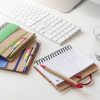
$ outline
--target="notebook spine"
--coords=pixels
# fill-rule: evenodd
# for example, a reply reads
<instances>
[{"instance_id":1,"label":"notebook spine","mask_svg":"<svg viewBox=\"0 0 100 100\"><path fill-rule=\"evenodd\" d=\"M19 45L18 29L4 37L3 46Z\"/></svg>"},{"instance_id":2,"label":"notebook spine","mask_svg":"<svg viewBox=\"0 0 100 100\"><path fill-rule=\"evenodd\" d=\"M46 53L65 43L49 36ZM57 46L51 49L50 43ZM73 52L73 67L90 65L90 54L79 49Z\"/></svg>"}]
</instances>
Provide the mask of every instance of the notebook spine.
<instances>
[{"instance_id":1,"label":"notebook spine","mask_svg":"<svg viewBox=\"0 0 100 100\"><path fill-rule=\"evenodd\" d=\"M0 30L4 28L8 23L9 22L6 22L0 26Z\"/></svg>"},{"instance_id":2,"label":"notebook spine","mask_svg":"<svg viewBox=\"0 0 100 100\"><path fill-rule=\"evenodd\" d=\"M47 56L36 61L34 63L38 65L54 57L59 55L72 48L69 44L68 46L62 48L48 55Z\"/></svg>"}]
</instances>

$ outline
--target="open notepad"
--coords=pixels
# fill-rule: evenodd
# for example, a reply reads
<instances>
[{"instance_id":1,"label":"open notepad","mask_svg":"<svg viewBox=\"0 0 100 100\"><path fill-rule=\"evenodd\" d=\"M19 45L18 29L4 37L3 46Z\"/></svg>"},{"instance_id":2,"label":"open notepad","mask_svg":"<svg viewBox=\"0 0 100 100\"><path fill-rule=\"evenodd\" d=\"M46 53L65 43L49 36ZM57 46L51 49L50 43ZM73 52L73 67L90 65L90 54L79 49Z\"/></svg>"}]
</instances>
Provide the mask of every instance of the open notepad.
<instances>
[{"instance_id":1,"label":"open notepad","mask_svg":"<svg viewBox=\"0 0 100 100\"><path fill-rule=\"evenodd\" d=\"M45 57L35 62L35 67L45 76L54 84L57 85L63 82L63 81L65 81L60 78L52 74L45 70L41 67L40 68L40 64L44 65L51 68L52 69L60 73L69 78L70 78L75 75L84 70L93 64L94 64L94 62L79 52L70 46L66 46L68 47L65 47Z\"/></svg>"}]
</instances>

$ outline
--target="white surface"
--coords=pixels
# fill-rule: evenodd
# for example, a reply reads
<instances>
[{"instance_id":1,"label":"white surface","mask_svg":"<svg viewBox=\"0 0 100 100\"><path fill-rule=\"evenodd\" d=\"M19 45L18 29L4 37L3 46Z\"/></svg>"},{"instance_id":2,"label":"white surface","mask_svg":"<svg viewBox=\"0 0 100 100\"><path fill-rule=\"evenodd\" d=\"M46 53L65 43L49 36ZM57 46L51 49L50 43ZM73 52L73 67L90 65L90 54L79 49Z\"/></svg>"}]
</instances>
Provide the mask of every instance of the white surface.
<instances>
[{"instance_id":1,"label":"white surface","mask_svg":"<svg viewBox=\"0 0 100 100\"><path fill-rule=\"evenodd\" d=\"M93 80L91 84L87 86L83 86L85 87L81 90L77 90L76 88L72 87L69 88L61 92L57 91L52 85L37 72L32 66L28 75L21 74L13 72L2 70L0 70L0 99L3 100L100 100L100 71L97 71L97 72L93 74ZM37 60L61 48L70 44L73 47L94 61L95 61L96 64L100 66L100 62L95 59L94 52L94 41L93 30L95 27L100 25L100 5L93 3L89 1L84 1L75 9L73 10L69 13L61 13L44 6L35 2L32 3L32 4L41 8L51 13L60 17L65 20L70 22L76 25L81 27L82 31L74 37L65 43L63 44L65 45L60 46L37 34L38 38L37 39L38 42L41 42L41 46L35 60ZM0 20L3 21L7 21L12 22L16 24L18 24L18 23L5 16L1 14L0 15ZM83 80L80 82L85 82L89 81L89 78L87 78ZM26 29L27 30L32 32L32 31L25 27L19 24L21 27ZM28 1L30 0L26 0Z\"/></svg>"},{"instance_id":2,"label":"white surface","mask_svg":"<svg viewBox=\"0 0 100 100\"><path fill-rule=\"evenodd\" d=\"M100 4L100 0L89 0L98 4Z\"/></svg>"},{"instance_id":3,"label":"white surface","mask_svg":"<svg viewBox=\"0 0 100 100\"><path fill-rule=\"evenodd\" d=\"M78 27L62 19L47 12L46 11L39 8L35 6L33 6L28 3L26 3L21 0L20 1L19 3L18 0L10 0L6 2L6 0L3 0L0 4L0 12L6 15L16 21L27 27L32 30L33 30L37 33L38 33L43 36L56 43L59 45L63 44L65 42L80 31L81 29ZM10 2L10 6L9 4Z\"/></svg>"},{"instance_id":4,"label":"white surface","mask_svg":"<svg viewBox=\"0 0 100 100\"><path fill-rule=\"evenodd\" d=\"M73 77L75 75L84 70L93 64L94 64L94 61L93 61L85 56L81 53L72 47L73 48L68 49L68 48L67 46L66 50L65 52L62 48L63 52L62 51L61 50L61 49L58 51L57 52L55 51L56 52L57 56L55 56L55 53L53 54L55 57L51 56L54 58L50 58L49 60L47 56L48 61L45 57L44 60L45 58L45 60L46 61L42 62L43 61L43 59L41 59L42 61L39 62L41 62L41 63L40 63L37 61L34 66L48 78L53 84L57 85L63 82L64 82L64 80L52 74L45 70L41 67L40 66L41 64L46 66L65 76L69 78ZM61 55L59 52L62 52Z\"/></svg>"}]
</instances>

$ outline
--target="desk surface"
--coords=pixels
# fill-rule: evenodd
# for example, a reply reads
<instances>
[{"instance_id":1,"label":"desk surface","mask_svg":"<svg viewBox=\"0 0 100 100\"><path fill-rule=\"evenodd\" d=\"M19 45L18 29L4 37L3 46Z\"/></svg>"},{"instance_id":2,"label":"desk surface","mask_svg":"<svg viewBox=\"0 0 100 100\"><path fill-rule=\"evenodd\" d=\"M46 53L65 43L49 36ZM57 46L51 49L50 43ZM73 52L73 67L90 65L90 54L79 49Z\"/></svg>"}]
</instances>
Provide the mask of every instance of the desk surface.
<instances>
[{"instance_id":1,"label":"desk surface","mask_svg":"<svg viewBox=\"0 0 100 100\"><path fill-rule=\"evenodd\" d=\"M93 80L91 84L87 86L83 86L85 87L81 90L79 90L73 87L71 87L61 92L57 91L52 85L48 83L48 81L43 78L32 66L30 71L28 75L25 75L13 72L8 71L0 70L0 99L3 100L95 100L100 100L100 73L98 70L97 72L93 74ZM94 3L89 1L85 1L83 2L77 7L69 13L61 13L45 6L41 4L39 4L30 0L30 3L32 2L32 4L53 14L60 17L61 18L80 27L81 27L82 31L80 33L73 37L68 41L61 46L58 45L52 42L38 34L36 35L38 36L37 40L41 43L41 47L39 51L37 56L36 56L35 60L37 60L65 46L70 45L85 55L91 59L99 66L100 66L100 62L96 60L95 56L94 55L94 41L93 30L95 27L100 25L100 5ZM12 22L19 25L23 28L31 32L33 32L31 30L20 24L2 14L0 14L0 20L7 22ZM87 78L81 81L82 82L88 82L89 78ZM51 48L52 46L52 50Z\"/></svg>"}]
</instances>

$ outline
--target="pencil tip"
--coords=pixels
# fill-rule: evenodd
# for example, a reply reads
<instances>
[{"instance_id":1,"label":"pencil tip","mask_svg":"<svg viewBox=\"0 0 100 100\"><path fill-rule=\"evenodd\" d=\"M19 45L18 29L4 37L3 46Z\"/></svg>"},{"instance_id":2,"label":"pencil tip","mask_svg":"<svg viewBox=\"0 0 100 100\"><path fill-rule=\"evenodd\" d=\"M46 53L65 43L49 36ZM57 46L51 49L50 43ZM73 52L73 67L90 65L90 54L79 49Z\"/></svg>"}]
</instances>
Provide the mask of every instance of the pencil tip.
<instances>
[{"instance_id":1,"label":"pencil tip","mask_svg":"<svg viewBox=\"0 0 100 100\"><path fill-rule=\"evenodd\" d=\"M44 65L40 65L41 67L45 69L47 67Z\"/></svg>"},{"instance_id":2,"label":"pencil tip","mask_svg":"<svg viewBox=\"0 0 100 100\"><path fill-rule=\"evenodd\" d=\"M38 41L37 43L36 41L36 45L39 45Z\"/></svg>"},{"instance_id":3,"label":"pencil tip","mask_svg":"<svg viewBox=\"0 0 100 100\"><path fill-rule=\"evenodd\" d=\"M9 57L12 58L10 57L14 56L14 53L11 53Z\"/></svg>"},{"instance_id":4,"label":"pencil tip","mask_svg":"<svg viewBox=\"0 0 100 100\"><path fill-rule=\"evenodd\" d=\"M83 87L79 82L77 85L77 88L83 88Z\"/></svg>"},{"instance_id":5,"label":"pencil tip","mask_svg":"<svg viewBox=\"0 0 100 100\"><path fill-rule=\"evenodd\" d=\"M33 37L35 37L35 34L37 33L33 33Z\"/></svg>"}]
</instances>

